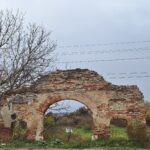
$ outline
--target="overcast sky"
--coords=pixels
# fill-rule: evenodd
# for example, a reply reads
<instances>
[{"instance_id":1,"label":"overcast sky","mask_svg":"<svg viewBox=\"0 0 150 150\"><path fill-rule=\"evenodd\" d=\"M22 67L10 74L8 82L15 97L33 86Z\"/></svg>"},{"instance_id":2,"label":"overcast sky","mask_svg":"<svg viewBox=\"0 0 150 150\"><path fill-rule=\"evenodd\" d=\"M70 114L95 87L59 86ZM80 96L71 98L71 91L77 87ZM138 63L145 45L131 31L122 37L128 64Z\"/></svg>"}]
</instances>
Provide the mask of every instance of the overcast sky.
<instances>
[{"instance_id":1,"label":"overcast sky","mask_svg":"<svg viewBox=\"0 0 150 150\"><path fill-rule=\"evenodd\" d=\"M25 13L25 22L33 22L44 25L48 31L52 31L52 39L56 41L58 46L56 50L58 62L64 62L63 64L59 63L57 65L57 69L84 68L88 68L94 70L103 75L105 79L115 84L137 84L144 94L146 100L150 100L150 0L23 0L0 0L0 9L11 9L15 11L18 9L24 13Z\"/></svg>"}]
</instances>

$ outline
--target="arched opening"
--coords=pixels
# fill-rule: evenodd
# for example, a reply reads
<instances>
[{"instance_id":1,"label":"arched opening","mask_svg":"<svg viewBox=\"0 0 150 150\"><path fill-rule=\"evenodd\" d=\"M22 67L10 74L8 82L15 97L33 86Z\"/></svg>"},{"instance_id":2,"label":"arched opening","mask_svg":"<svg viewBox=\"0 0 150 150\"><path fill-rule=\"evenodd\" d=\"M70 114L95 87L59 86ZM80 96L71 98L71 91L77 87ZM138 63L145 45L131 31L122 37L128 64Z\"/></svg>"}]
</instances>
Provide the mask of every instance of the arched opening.
<instances>
[{"instance_id":1,"label":"arched opening","mask_svg":"<svg viewBox=\"0 0 150 150\"><path fill-rule=\"evenodd\" d=\"M110 122L110 124L115 126L117 127L121 127L124 128L122 127L127 127L127 120L122 118L112 118Z\"/></svg>"},{"instance_id":2,"label":"arched opening","mask_svg":"<svg viewBox=\"0 0 150 150\"><path fill-rule=\"evenodd\" d=\"M113 139L124 139L124 140L128 139L127 131L127 127L128 123L126 119L124 118L113 117L110 122L110 137Z\"/></svg>"},{"instance_id":3,"label":"arched opening","mask_svg":"<svg viewBox=\"0 0 150 150\"><path fill-rule=\"evenodd\" d=\"M59 140L62 142L78 142L90 140L93 133L92 134L93 123L93 119L91 110L84 104L76 100L68 99L66 100L61 100L55 103L51 104L45 112L44 115L44 139L48 140L49 141L54 141Z\"/></svg>"}]
</instances>

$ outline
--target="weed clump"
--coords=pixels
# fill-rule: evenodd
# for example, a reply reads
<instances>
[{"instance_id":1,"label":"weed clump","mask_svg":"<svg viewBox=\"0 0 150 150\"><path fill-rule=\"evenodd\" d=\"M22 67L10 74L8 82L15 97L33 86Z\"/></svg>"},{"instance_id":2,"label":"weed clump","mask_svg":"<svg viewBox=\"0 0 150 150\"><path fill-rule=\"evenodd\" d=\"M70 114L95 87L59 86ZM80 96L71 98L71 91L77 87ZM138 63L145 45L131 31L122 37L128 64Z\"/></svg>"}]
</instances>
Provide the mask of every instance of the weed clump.
<instances>
[{"instance_id":1,"label":"weed clump","mask_svg":"<svg viewBox=\"0 0 150 150\"><path fill-rule=\"evenodd\" d=\"M134 141L138 144L139 144L143 147L148 147L149 145L149 141L150 141L147 130L147 126L144 124L142 124L136 121L133 121L129 123L127 127L127 132L129 139Z\"/></svg>"},{"instance_id":2,"label":"weed clump","mask_svg":"<svg viewBox=\"0 0 150 150\"><path fill-rule=\"evenodd\" d=\"M19 120L15 122L11 125L13 126L11 127L13 132L12 137L13 140L19 140L17 139L22 140L24 140L26 138L27 128L27 123L22 120Z\"/></svg>"}]
</instances>

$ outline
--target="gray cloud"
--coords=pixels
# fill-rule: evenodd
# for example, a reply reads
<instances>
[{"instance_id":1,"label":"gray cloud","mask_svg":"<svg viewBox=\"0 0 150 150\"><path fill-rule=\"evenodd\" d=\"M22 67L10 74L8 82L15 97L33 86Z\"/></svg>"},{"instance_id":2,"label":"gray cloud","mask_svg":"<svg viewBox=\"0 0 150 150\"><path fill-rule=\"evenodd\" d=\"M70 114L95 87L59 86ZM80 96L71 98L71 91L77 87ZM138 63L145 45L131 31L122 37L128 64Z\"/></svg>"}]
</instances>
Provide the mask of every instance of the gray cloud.
<instances>
[{"instance_id":1,"label":"gray cloud","mask_svg":"<svg viewBox=\"0 0 150 150\"><path fill-rule=\"evenodd\" d=\"M58 41L58 45L72 45L98 43L102 43L130 41L141 41L150 39L150 10L149 8L150 4L150 0L82 0L28 0L24 1L18 0L1 0L0 9L12 9L15 11L18 9L27 15L25 15L26 22L34 22L45 25L47 29L52 31L52 38ZM146 99L150 99L149 88L150 90L150 78L119 79L117 78L112 80L107 77L107 73L112 72L117 72L115 73L124 72L141 72L146 71L150 74L149 70L150 62L149 60L139 60L135 61L111 62L85 63L81 63L60 65L61 68L74 68L78 67L85 68L89 68L95 70L101 74L106 75L106 79L114 83L119 84L137 84L144 93ZM136 51L138 52L116 53L100 54L90 55L66 56L60 57L60 61L83 60L106 59L125 58L142 57L146 57L150 56L150 51ZM70 48L69 51L73 51L106 50L111 49L113 50L118 49L137 48L141 47L144 48L150 47L150 43L135 43L137 44L119 45L114 45L94 47ZM59 53L67 51L69 50L65 48L55 50Z\"/></svg>"}]
</instances>

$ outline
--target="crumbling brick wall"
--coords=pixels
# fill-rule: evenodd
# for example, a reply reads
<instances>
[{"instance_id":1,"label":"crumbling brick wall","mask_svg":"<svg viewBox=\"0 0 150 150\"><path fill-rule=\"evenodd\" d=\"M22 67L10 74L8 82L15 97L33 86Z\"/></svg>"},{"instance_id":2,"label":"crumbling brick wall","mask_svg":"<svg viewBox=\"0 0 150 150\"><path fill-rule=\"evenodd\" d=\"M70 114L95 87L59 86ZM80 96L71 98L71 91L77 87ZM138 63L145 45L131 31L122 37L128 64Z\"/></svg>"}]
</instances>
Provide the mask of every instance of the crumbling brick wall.
<instances>
[{"instance_id":1,"label":"crumbling brick wall","mask_svg":"<svg viewBox=\"0 0 150 150\"><path fill-rule=\"evenodd\" d=\"M74 70L59 70L42 77L37 81L29 88L22 90L15 91L9 98L9 102L13 104L13 112L16 112L19 119L22 119L27 122L29 137L34 138L38 140L43 138L42 134L43 130L43 117L45 112L49 106L61 100L69 99L76 100L84 104L91 110L93 119L94 127L93 131L95 135L103 137L109 137L109 130L110 122L112 118L120 118L125 119L128 121L134 120L136 119L145 124L144 104L143 95L137 86L120 86L114 85L104 80L104 78L95 72L87 69L76 69ZM19 94L21 101L15 101L15 97Z\"/></svg>"}]
</instances>

